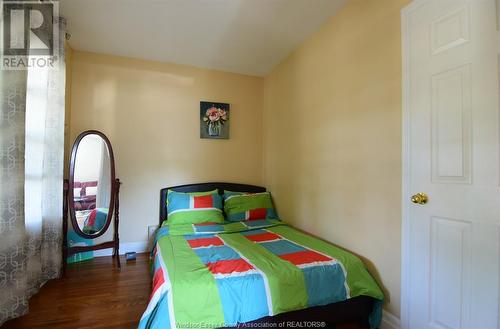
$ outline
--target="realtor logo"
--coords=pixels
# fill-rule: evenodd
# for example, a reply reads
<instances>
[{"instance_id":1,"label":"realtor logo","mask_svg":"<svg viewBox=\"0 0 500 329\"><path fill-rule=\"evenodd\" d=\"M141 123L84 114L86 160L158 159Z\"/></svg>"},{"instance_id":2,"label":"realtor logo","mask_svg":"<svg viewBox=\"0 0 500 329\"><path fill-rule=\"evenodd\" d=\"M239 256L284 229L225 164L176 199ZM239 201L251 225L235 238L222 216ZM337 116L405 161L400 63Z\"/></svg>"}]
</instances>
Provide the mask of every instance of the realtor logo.
<instances>
[{"instance_id":1,"label":"realtor logo","mask_svg":"<svg viewBox=\"0 0 500 329\"><path fill-rule=\"evenodd\" d=\"M55 22L54 18L57 17L58 3L49 1L45 2L33 1L2 1L3 34L2 65L2 69L24 69L34 66L52 66L57 54L59 41L58 27Z\"/></svg>"}]
</instances>

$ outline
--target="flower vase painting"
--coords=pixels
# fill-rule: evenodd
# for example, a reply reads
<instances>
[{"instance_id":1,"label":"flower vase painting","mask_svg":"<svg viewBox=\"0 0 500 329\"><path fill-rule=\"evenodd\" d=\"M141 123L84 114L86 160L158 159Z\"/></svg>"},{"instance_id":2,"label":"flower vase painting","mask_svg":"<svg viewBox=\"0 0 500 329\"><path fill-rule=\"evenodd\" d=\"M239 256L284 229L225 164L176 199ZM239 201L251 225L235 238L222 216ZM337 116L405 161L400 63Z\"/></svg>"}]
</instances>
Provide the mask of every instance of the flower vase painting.
<instances>
[{"instance_id":1,"label":"flower vase painting","mask_svg":"<svg viewBox=\"0 0 500 329\"><path fill-rule=\"evenodd\" d=\"M230 105L226 103L217 103L201 101L200 104L200 138L217 139L229 139L229 115Z\"/></svg>"}]
</instances>

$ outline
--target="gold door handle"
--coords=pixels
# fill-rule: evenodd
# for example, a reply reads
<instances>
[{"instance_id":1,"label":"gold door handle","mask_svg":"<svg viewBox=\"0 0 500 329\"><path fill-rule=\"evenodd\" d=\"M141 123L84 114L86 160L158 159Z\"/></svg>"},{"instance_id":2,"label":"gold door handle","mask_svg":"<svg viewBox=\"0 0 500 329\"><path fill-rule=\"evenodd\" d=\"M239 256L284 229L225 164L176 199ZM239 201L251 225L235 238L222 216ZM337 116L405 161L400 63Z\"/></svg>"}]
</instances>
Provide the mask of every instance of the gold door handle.
<instances>
[{"instance_id":1,"label":"gold door handle","mask_svg":"<svg viewBox=\"0 0 500 329\"><path fill-rule=\"evenodd\" d=\"M411 202L422 205L427 203L428 201L428 196L424 193L417 193L411 197Z\"/></svg>"}]
</instances>

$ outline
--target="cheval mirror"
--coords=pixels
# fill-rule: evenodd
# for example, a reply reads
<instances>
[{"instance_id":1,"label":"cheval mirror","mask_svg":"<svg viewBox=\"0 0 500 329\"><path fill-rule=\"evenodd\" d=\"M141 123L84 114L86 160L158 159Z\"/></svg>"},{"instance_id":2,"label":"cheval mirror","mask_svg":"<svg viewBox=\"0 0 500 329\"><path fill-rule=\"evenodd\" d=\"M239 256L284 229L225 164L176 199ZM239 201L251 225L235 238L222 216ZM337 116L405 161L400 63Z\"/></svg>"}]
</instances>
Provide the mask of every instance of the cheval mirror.
<instances>
[{"instance_id":1,"label":"cheval mirror","mask_svg":"<svg viewBox=\"0 0 500 329\"><path fill-rule=\"evenodd\" d=\"M115 178L115 167L113 151L109 139L101 132L94 130L88 130L80 134L76 139L72 147L69 169L69 179L64 182L64 208L63 229L64 233L63 242L63 258L64 270L69 257L81 253L89 252L101 249L113 248L113 258L116 257L118 268L120 268L118 227L119 221L119 203L118 199L120 180ZM106 234L113 220L114 224L112 239L107 241L103 238L98 239L95 244L91 241L85 244L86 240L94 240ZM71 234L84 242L68 241L68 213L72 229Z\"/></svg>"}]
</instances>

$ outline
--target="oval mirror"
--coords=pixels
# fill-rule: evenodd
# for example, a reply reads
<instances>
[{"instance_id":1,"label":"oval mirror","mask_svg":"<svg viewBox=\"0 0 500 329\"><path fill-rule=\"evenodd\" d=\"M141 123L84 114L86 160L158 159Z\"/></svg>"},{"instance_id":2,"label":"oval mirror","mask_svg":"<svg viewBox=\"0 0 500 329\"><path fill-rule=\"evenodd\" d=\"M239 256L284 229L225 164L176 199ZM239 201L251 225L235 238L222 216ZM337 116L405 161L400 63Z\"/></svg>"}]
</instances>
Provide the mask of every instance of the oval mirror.
<instances>
[{"instance_id":1,"label":"oval mirror","mask_svg":"<svg viewBox=\"0 0 500 329\"><path fill-rule=\"evenodd\" d=\"M87 238L95 238L105 233L110 224L113 213L115 190L115 178L114 157L110 142L106 136L98 131L90 130L82 133L78 136L73 145L71 154L68 193L69 207L70 216L73 227L76 233Z\"/></svg>"}]
</instances>

